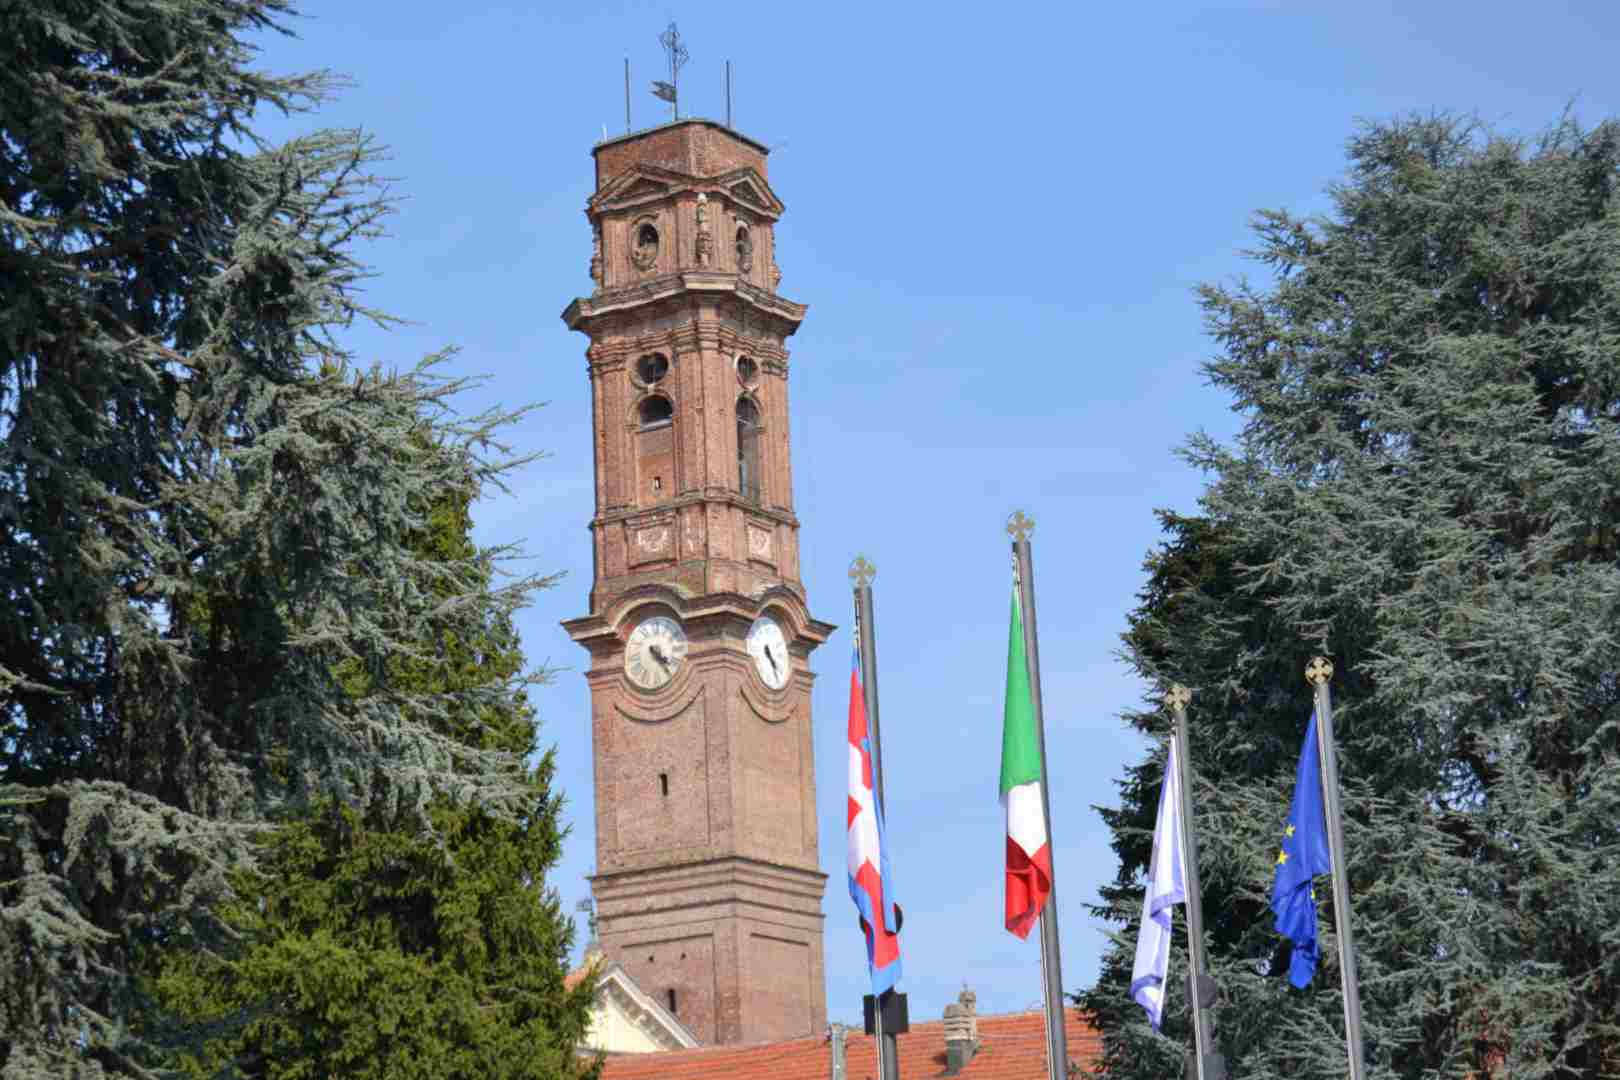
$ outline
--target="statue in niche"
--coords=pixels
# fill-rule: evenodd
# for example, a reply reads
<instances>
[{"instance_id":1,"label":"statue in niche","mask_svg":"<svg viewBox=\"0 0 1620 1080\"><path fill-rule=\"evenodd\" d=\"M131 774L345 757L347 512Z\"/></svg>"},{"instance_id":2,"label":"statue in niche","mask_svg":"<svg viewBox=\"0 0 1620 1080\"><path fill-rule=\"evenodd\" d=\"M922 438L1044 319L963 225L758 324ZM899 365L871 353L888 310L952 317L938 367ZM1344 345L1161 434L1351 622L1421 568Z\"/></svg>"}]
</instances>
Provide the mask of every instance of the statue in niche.
<instances>
[{"instance_id":1,"label":"statue in niche","mask_svg":"<svg viewBox=\"0 0 1620 1080\"><path fill-rule=\"evenodd\" d=\"M713 261L713 242L708 223L708 202L706 194L701 193L697 196L696 215L697 230L696 247L697 264L701 267L708 267Z\"/></svg>"},{"instance_id":2,"label":"statue in niche","mask_svg":"<svg viewBox=\"0 0 1620 1080\"><path fill-rule=\"evenodd\" d=\"M782 274L774 253L774 229L768 233L768 254L770 269L771 287L773 291L778 289L782 278Z\"/></svg>"},{"instance_id":3,"label":"statue in niche","mask_svg":"<svg viewBox=\"0 0 1620 1080\"><path fill-rule=\"evenodd\" d=\"M736 234L736 244L737 264L739 272L745 274L751 272L753 247L750 233L746 224L739 222Z\"/></svg>"},{"instance_id":4,"label":"statue in niche","mask_svg":"<svg viewBox=\"0 0 1620 1080\"><path fill-rule=\"evenodd\" d=\"M653 268L657 259L659 240L658 231L651 222L644 222L635 226L631 256L632 263L639 271L647 271Z\"/></svg>"},{"instance_id":5,"label":"statue in niche","mask_svg":"<svg viewBox=\"0 0 1620 1080\"><path fill-rule=\"evenodd\" d=\"M593 228L593 246L589 269L591 278L597 289L600 290L603 284L602 233L600 223L594 223Z\"/></svg>"}]
</instances>

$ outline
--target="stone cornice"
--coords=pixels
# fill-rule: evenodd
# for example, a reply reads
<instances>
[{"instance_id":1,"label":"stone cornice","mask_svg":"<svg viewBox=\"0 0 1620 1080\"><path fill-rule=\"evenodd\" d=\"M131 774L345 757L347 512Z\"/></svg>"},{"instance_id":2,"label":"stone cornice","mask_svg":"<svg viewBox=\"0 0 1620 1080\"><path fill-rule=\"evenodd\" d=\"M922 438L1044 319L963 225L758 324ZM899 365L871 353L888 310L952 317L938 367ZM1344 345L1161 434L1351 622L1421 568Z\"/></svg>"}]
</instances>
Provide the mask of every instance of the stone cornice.
<instances>
[{"instance_id":1,"label":"stone cornice","mask_svg":"<svg viewBox=\"0 0 1620 1080\"><path fill-rule=\"evenodd\" d=\"M570 329L589 333L592 322L603 317L630 312L657 302L678 298L705 296L719 297L732 296L764 315L776 320L784 338L795 332L808 311L808 306L794 302L751 284L734 273L703 270L686 270L662 275L626 288L601 292L593 296L576 298L561 312L561 318Z\"/></svg>"},{"instance_id":2,"label":"stone cornice","mask_svg":"<svg viewBox=\"0 0 1620 1080\"><path fill-rule=\"evenodd\" d=\"M746 624L769 607L774 607L789 620L795 647L805 655L828 639L838 627L810 616L805 600L798 591L785 584L773 585L757 597L728 591L689 597L667 585L650 583L637 586L614 596L606 611L562 621L561 625L573 640L588 648L617 644L619 623L629 613L651 603L660 603L674 610L684 622L690 623L715 617L732 618Z\"/></svg>"},{"instance_id":3,"label":"stone cornice","mask_svg":"<svg viewBox=\"0 0 1620 1080\"><path fill-rule=\"evenodd\" d=\"M810 889L824 884L829 875L817 869L737 854L724 854L683 862L671 860L660 866L618 869L587 875L587 881L609 888L615 887L655 895L673 885L690 883L697 887L724 880L786 880L803 882L805 896L811 895Z\"/></svg>"},{"instance_id":4,"label":"stone cornice","mask_svg":"<svg viewBox=\"0 0 1620 1080\"><path fill-rule=\"evenodd\" d=\"M694 505L726 505L740 507L748 513L762 517L791 528L798 528L800 524L794 513L757 504L726 488L710 488L702 491L690 491L649 507L628 507L603 511L590 521L590 526L596 528L621 522L635 524L663 522L672 512Z\"/></svg>"},{"instance_id":5,"label":"stone cornice","mask_svg":"<svg viewBox=\"0 0 1620 1080\"><path fill-rule=\"evenodd\" d=\"M594 156L605 148L631 141L662 131L686 126L711 128L749 146L767 156L771 149L760 141L742 133L729 125L705 117L689 116L618 135L606 137L594 144L591 151Z\"/></svg>"}]
</instances>

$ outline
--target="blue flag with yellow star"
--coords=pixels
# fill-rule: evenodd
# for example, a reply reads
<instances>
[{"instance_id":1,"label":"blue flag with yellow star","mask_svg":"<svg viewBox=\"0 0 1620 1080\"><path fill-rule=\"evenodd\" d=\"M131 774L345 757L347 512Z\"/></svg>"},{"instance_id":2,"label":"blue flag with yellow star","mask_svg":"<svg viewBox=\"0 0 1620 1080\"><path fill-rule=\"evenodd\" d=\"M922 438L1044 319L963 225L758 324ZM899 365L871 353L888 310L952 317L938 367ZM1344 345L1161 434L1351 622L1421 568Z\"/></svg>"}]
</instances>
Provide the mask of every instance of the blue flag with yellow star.
<instances>
[{"instance_id":1,"label":"blue flag with yellow star","mask_svg":"<svg viewBox=\"0 0 1620 1080\"><path fill-rule=\"evenodd\" d=\"M1295 987L1304 988L1310 983L1319 958L1317 943L1317 915L1312 878L1332 871L1326 830L1316 720L1313 710L1296 772L1295 790L1280 849L1277 856L1271 906L1276 916L1275 929L1293 942L1289 976Z\"/></svg>"}]
</instances>

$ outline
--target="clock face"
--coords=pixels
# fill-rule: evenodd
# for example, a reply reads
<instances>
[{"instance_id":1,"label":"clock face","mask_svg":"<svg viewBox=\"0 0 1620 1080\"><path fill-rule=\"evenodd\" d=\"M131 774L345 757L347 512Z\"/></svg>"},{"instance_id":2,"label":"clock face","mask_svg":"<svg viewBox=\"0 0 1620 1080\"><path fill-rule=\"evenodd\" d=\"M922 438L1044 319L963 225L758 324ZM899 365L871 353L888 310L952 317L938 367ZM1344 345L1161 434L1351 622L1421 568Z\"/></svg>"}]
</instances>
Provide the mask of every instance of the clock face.
<instances>
[{"instance_id":1,"label":"clock face","mask_svg":"<svg viewBox=\"0 0 1620 1080\"><path fill-rule=\"evenodd\" d=\"M667 685L676 674L687 653L687 639L679 623L667 616L657 615L644 619L631 633L627 642L624 659L626 676L635 685L645 690L655 690Z\"/></svg>"},{"instance_id":2,"label":"clock face","mask_svg":"<svg viewBox=\"0 0 1620 1080\"><path fill-rule=\"evenodd\" d=\"M773 690L780 690L786 685L790 671L790 665L786 641L780 625L770 615L761 615L752 625L747 636L747 649L753 660L760 678Z\"/></svg>"}]
</instances>

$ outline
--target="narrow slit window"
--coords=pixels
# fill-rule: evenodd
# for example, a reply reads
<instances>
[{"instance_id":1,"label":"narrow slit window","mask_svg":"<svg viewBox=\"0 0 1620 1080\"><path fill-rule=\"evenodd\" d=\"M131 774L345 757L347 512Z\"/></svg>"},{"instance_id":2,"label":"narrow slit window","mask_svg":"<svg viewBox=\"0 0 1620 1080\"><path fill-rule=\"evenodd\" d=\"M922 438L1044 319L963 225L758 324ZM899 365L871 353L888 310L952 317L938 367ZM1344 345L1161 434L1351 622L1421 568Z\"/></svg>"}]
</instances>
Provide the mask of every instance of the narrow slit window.
<instances>
[{"instance_id":1,"label":"narrow slit window","mask_svg":"<svg viewBox=\"0 0 1620 1080\"><path fill-rule=\"evenodd\" d=\"M676 1014L677 1010L677 991L673 988L669 988L666 991L667 1009L672 1014Z\"/></svg>"},{"instance_id":2,"label":"narrow slit window","mask_svg":"<svg viewBox=\"0 0 1620 1080\"><path fill-rule=\"evenodd\" d=\"M669 780L667 772L660 772L658 777L661 795L667 797L669 794Z\"/></svg>"},{"instance_id":3,"label":"narrow slit window","mask_svg":"<svg viewBox=\"0 0 1620 1080\"><path fill-rule=\"evenodd\" d=\"M737 425L737 453L739 493L748 501L759 503L762 495L759 454L759 417L758 408L750 398L743 397L738 400L736 409Z\"/></svg>"}]
</instances>

